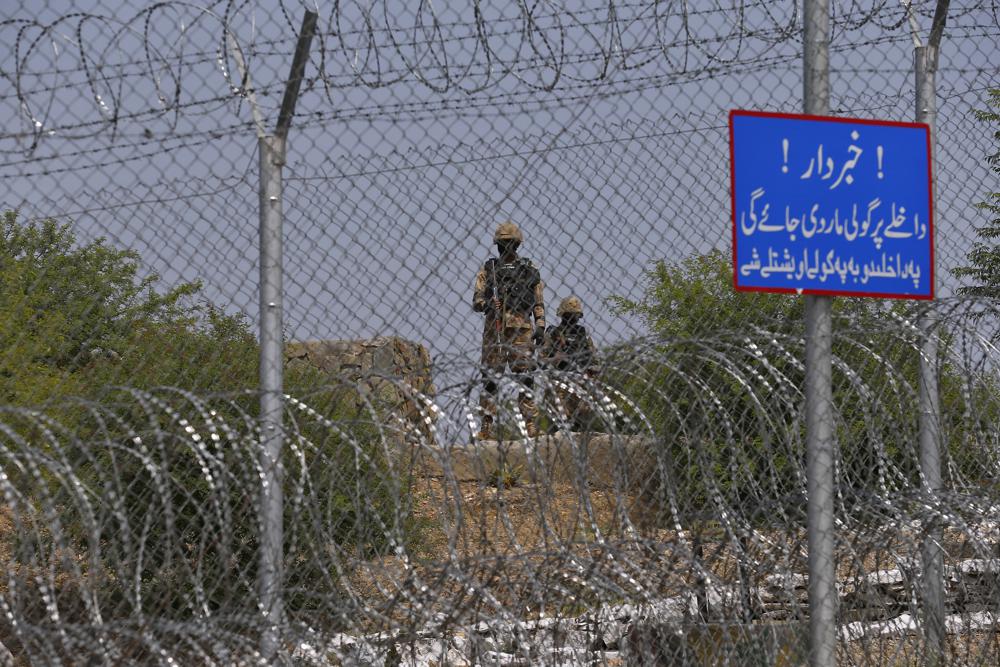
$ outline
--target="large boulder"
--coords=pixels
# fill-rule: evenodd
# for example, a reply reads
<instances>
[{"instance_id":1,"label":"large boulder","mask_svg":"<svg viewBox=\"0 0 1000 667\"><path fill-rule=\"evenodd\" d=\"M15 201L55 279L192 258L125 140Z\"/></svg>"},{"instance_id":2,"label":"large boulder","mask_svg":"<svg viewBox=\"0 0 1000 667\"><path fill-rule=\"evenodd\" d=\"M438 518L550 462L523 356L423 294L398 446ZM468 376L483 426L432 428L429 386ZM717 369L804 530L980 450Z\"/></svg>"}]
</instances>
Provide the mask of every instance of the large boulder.
<instances>
[{"instance_id":1,"label":"large boulder","mask_svg":"<svg viewBox=\"0 0 1000 667\"><path fill-rule=\"evenodd\" d=\"M375 407L383 424L401 426L403 431L426 433L429 415L419 396L434 397L435 390L432 380L430 355L423 345L397 337L380 336L372 339L354 340L328 340L293 342L286 346L286 363L290 365L306 363L328 374L332 383L340 384L347 382L357 389L358 408L369 402Z\"/></svg>"}]
</instances>

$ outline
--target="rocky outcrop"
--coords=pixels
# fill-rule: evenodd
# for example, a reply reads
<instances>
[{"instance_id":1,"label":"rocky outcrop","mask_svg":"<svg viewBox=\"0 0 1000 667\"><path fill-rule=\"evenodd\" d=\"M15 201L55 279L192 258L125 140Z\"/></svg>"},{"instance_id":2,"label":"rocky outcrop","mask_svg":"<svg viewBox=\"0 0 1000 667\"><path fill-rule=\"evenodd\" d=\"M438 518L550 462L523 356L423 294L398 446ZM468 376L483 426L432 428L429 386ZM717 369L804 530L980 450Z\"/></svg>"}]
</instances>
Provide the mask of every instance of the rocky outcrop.
<instances>
[{"instance_id":1,"label":"rocky outcrop","mask_svg":"<svg viewBox=\"0 0 1000 667\"><path fill-rule=\"evenodd\" d=\"M328 375L332 384L349 383L357 392L358 407L363 408L365 402L370 402L386 422L401 421L408 427L425 431L429 415L419 399L420 395L434 397L435 390L432 380L430 355L423 345L397 337L377 337L364 340L326 340L289 343L286 348L286 365L307 364Z\"/></svg>"},{"instance_id":2,"label":"rocky outcrop","mask_svg":"<svg viewBox=\"0 0 1000 667\"><path fill-rule=\"evenodd\" d=\"M372 339L354 340L330 340L294 342L287 344L285 360L289 363L306 362L332 376L369 382L375 377L403 379L415 390L428 395L435 395L431 375L431 361L429 353L423 345L397 337L377 337Z\"/></svg>"}]
</instances>

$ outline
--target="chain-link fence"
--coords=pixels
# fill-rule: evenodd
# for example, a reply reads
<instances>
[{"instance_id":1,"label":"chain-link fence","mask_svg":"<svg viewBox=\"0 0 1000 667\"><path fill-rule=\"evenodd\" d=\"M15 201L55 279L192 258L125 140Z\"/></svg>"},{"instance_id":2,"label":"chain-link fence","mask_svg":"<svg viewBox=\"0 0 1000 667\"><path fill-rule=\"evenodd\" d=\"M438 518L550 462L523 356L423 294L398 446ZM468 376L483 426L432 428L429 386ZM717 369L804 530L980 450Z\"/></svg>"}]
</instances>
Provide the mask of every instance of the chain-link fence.
<instances>
[{"instance_id":1,"label":"chain-link fence","mask_svg":"<svg viewBox=\"0 0 1000 667\"><path fill-rule=\"evenodd\" d=\"M734 291L728 112L734 108L799 114L803 108L803 6L789 1L542 3L162 3L47 2L0 11L2 234L0 238L0 491L0 656L9 664L328 664L497 665L824 664L810 641L810 585L804 304L801 296ZM831 115L912 122L917 112L914 54L945 16L936 75L936 302L838 297L833 303L832 388L836 664L996 664L1000 657L1000 492L1000 377L995 291L973 299L962 289L981 284L961 267L995 268L995 208L997 134L989 90L1000 87L1000 8L991 0L888 2L830 1ZM940 484L927 476L927 419L942 463Z\"/></svg>"}]
</instances>

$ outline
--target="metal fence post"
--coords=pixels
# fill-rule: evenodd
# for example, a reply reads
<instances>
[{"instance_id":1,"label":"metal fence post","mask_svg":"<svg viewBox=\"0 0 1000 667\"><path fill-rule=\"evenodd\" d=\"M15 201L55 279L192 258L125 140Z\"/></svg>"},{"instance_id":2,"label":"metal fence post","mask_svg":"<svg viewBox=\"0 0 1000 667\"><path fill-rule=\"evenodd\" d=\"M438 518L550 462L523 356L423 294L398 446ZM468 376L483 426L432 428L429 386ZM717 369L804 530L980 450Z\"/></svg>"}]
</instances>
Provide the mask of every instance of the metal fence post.
<instances>
[{"instance_id":1,"label":"metal fence post","mask_svg":"<svg viewBox=\"0 0 1000 667\"><path fill-rule=\"evenodd\" d=\"M260 203L260 410L261 438L260 465L262 472L260 503L261 527L258 592L266 626L261 641L261 653L265 661L272 662L279 649L280 629L284 620L283 581L283 549L284 545L282 452L284 444L283 415L283 372L284 356L283 333L283 220L282 171L286 158L286 144L318 19L318 13L305 11L274 134L259 136Z\"/></svg>"},{"instance_id":2,"label":"metal fence post","mask_svg":"<svg viewBox=\"0 0 1000 667\"><path fill-rule=\"evenodd\" d=\"M921 317L919 327L922 335L919 374L919 415L920 468L926 492L933 498L941 487L940 428L940 412L938 382L938 345L933 310L929 308ZM942 529L938 521L932 521L925 535L922 547L924 620L927 644L926 649L927 663L937 663L944 655L944 627L943 554L941 550ZM934 171L936 107L936 89L935 80L936 46L918 46L914 52L914 64L916 95L916 120L929 125L932 172L932 220L937 223L933 208L936 203L936 175Z\"/></svg>"},{"instance_id":3,"label":"metal fence post","mask_svg":"<svg viewBox=\"0 0 1000 667\"><path fill-rule=\"evenodd\" d=\"M835 546L833 513L834 443L832 388L832 298L825 296L806 296L806 336L805 395L806 401L807 455L809 608L810 664L816 667L831 667L835 664L836 628ZM803 18L804 24L803 80L804 112L808 114L824 115L829 113L829 0L804 0Z\"/></svg>"},{"instance_id":4,"label":"metal fence post","mask_svg":"<svg viewBox=\"0 0 1000 667\"><path fill-rule=\"evenodd\" d=\"M261 647L264 658L270 660L277 650L278 632L282 619L283 539L283 473L281 462L283 443L283 422L282 258L283 246L282 169L285 159L285 137L269 135L259 138L260 210L260 403L261 446L259 460L262 475L259 512L261 527L258 591L266 625Z\"/></svg>"}]
</instances>

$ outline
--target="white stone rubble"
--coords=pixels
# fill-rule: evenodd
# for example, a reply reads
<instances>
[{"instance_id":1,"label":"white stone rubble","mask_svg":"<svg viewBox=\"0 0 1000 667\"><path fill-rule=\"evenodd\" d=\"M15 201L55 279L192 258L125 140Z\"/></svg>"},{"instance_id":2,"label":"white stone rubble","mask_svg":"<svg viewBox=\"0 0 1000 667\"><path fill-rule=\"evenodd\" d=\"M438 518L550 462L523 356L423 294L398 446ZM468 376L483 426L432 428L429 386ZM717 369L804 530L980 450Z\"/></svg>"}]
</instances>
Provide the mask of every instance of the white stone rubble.
<instances>
[{"instance_id":1,"label":"white stone rubble","mask_svg":"<svg viewBox=\"0 0 1000 667\"><path fill-rule=\"evenodd\" d=\"M707 584L700 595L696 592L639 603L604 605L574 618L544 617L538 619L481 621L470 627L450 628L442 637L441 625L448 626L447 616L404 639L387 633L359 636L342 633L298 645L292 657L310 666L396 664L407 667L465 667L493 665L503 667L590 664L621 664L631 634L640 626L664 633L681 632L686 623L712 623L701 618L699 606L705 603L723 620L731 618L746 594L738 588ZM871 572L858 579L838 582L842 609L860 615L861 619L841 625L840 638L846 642L920 632L921 622L912 608L914 571L901 563L901 567ZM945 618L945 631L952 634L1000 628L1000 559L970 559L945 567L948 610L963 609L964 613L953 613ZM757 628L765 628L775 609L789 609L792 624L806 620L808 578L802 573L784 573L766 576L763 586L749 590L751 604L760 605Z\"/></svg>"}]
</instances>

